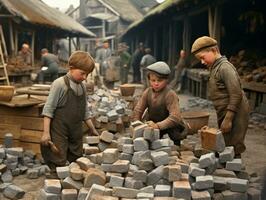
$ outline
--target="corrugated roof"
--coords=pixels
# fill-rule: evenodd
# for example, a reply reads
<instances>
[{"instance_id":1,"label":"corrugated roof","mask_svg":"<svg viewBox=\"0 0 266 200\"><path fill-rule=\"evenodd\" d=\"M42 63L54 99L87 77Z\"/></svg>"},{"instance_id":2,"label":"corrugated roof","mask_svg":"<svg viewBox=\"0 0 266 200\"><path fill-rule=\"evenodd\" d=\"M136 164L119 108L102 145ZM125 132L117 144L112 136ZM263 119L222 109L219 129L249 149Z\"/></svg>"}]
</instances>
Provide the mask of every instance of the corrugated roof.
<instances>
[{"instance_id":1,"label":"corrugated roof","mask_svg":"<svg viewBox=\"0 0 266 200\"><path fill-rule=\"evenodd\" d=\"M164 2L157 6L146 14L143 18L139 20L134 22L129 26L127 30L124 34L125 35L129 32L131 31L141 24L147 21L147 19L149 19L166 11L170 8L171 8L176 5L186 0L165 0Z\"/></svg>"},{"instance_id":2,"label":"corrugated roof","mask_svg":"<svg viewBox=\"0 0 266 200\"><path fill-rule=\"evenodd\" d=\"M0 0L0 1L11 14L15 16L19 17L28 22L33 24L47 26L53 28L57 28L68 32L77 35L89 37L95 37L95 34L88 30L72 18L62 13L58 10L50 7L44 3L40 0Z\"/></svg>"},{"instance_id":3,"label":"corrugated roof","mask_svg":"<svg viewBox=\"0 0 266 200\"><path fill-rule=\"evenodd\" d=\"M131 0L101 0L104 2L114 9L115 11L119 13L121 18L126 21L131 22L133 22L142 18L143 17L142 13L138 11L138 9L129 1Z\"/></svg>"}]
</instances>

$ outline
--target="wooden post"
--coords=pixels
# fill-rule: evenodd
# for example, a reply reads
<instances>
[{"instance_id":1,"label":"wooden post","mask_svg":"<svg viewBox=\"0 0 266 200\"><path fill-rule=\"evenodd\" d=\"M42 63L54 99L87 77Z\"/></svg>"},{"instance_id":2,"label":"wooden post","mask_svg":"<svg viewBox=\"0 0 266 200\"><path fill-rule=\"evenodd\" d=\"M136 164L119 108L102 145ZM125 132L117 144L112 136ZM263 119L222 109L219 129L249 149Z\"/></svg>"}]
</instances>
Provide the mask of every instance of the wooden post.
<instances>
[{"instance_id":1,"label":"wooden post","mask_svg":"<svg viewBox=\"0 0 266 200\"><path fill-rule=\"evenodd\" d=\"M14 45L14 37L13 30L12 21L13 20L9 19L9 34L10 40L11 54L13 57L15 54L15 53L14 50L15 52Z\"/></svg>"},{"instance_id":2,"label":"wooden post","mask_svg":"<svg viewBox=\"0 0 266 200\"><path fill-rule=\"evenodd\" d=\"M76 49L79 50L81 49L80 44L80 37L78 35L77 40L77 44Z\"/></svg>"},{"instance_id":3,"label":"wooden post","mask_svg":"<svg viewBox=\"0 0 266 200\"><path fill-rule=\"evenodd\" d=\"M14 46L15 56L17 56L18 52L18 30L16 29L14 29Z\"/></svg>"},{"instance_id":4,"label":"wooden post","mask_svg":"<svg viewBox=\"0 0 266 200\"><path fill-rule=\"evenodd\" d=\"M69 35L69 58L71 55L71 37Z\"/></svg>"},{"instance_id":5,"label":"wooden post","mask_svg":"<svg viewBox=\"0 0 266 200\"><path fill-rule=\"evenodd\" d=\"M34 58L35 47L34 49L35 45L35 31L32 31L32 41L31 45L32 55L32 65L33 67L35 63L34 60L35 56Z\"/></svg>"}]
</instances>

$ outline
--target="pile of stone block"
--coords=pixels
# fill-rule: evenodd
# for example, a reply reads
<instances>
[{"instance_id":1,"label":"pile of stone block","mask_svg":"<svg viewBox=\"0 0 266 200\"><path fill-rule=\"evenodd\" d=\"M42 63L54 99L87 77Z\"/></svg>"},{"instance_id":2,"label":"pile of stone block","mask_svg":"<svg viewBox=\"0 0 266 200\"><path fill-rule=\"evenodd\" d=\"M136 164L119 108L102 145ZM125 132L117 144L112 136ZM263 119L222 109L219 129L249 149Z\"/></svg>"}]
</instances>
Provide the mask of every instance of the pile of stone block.
<instances>
[{"instance_id":1,"label":"pile of stone block","mask_svg":"<svg viewBox=\"0 0 266 200\"><path fill-rule=\"evenodd\" d=\"M36 159L36 155L31 151L24 151L23 148L19 147L8 148L0 147L0 190L4 195L6 197L10 199L18 199L24 197L25 191L12 183L14 177L22 174L26 174L27 178L35 179L49 172L50 170L48 166L42 164L40 160Z\"/></svg>"},{"instance_id":2,"label":"pile of stone block","mask_svg":"<svg viewBox=\"0 0 266 200\"><path fill-rule=\"evenodd\" d=\"M98 89L93 95L89 95L88 98L88 106L89 106L91 110L92 116L95 120L94 123L96 128L100 129L101 128L114 132L121 132L124 128L124 126L128 126L130 121L130 117L132 113L132 110L128 109L128 103L123 99L116 93L112 93L108 91L102 89Z\"/></svg>"},{"instance_id":3,"label":"pile of stone block","mask_svg":"<svg viewBox=\"0 0 266 200\"><path fill-rule=\"evenodd\" d=\"M105 131L98 137L92 136L86 138L87 144L84 145L84 156L67 166L57 168L58 179L46 179L44 186L40 193L40 200L53 199L60 199L64 200L71 199L85 200L100 199L154 199L158 198L194 200L250 199L252 200L259 199L260 190L251 184L259 179L253 174L252 176L246 172L241 159L235 157L233 147L225 147L221 150L221 146L217 143L219 151L201 150L196 150L196 146L200 143L200 137L192 135L183 141L180 148L174 145L170 138L166 136L161 139L159 130L150 128L146 125L138 121L132 123L131 132L128 136L121 137L116 140L112 133Z\"/></svg>"},{"instance_id":4,"label":"pile of stone block","mask_svg":"<svg viewBox=\"0 0 266 200\"><path fill-rule=\"evenodd\" d=\"M186 111L192 108L196 108L195 107L199 108L203 108L203 109L205 108L212 109L214 108L212 102L208 100L198 97L192 97L188 99L188 103L186 107L181 109L183 110L181 111Z\"/></svg>"},{"instance_id":5,"label":"pile of stone block","mask_svg":"<svg viewBox=\"0 0 266 200\"><path fill-rule=\"evenodd\" d=\"M266 120L266 115L261 114L257 113L251 113L250 118L249 125L248 127L252 129L256 128L260 128L266 130L266 124L265 126Z\"/></svg>"}]
</instances>

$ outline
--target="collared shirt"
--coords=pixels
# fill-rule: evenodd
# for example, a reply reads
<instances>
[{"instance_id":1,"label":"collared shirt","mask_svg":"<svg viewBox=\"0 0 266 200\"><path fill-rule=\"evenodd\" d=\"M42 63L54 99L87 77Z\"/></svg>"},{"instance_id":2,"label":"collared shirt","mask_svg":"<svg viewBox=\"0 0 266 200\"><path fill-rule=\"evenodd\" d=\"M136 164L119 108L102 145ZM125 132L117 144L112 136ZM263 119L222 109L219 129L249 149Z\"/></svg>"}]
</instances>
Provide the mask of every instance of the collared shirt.
<instances>
[{"instance_id":1,"label":"collared shirt","mask_svg":"<svg viewBox=\"0 0 266 200\"><path fill-rule=\"evenodd\" d=\"M67 89L68 89L64 81L64 77L60 77L53 82L51 86L48 98L43 109L42 115L51 118L53 118L55 110L59 107L60 107L64 106L67 100L66 97ZM70 82L70 86L71 88L77 96L81 96L85 90L85 85L82 83L76 83L71 76L69 72L65 75L69 78ZM84 120L89 119L90 117L90 111L86 101L85 113Z\"/></svg>"}]
</instances>

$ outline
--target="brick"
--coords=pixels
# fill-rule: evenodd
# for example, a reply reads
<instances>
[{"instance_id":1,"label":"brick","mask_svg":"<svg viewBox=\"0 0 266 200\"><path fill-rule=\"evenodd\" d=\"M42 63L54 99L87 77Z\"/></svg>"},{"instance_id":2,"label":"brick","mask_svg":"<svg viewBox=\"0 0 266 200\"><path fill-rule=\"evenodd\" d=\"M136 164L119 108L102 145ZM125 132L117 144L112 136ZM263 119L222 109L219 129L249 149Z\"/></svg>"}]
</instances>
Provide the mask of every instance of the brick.
<instances>
[{"instance_id":1,"label":"brick","mask_svg":"<svg viewBox=\"0 0 266 200\"><path fill-rule=\"evenodd\" d=\"M246 192L248 188L248 180L240 179L236 178L232 178L232 179L228 181L228 185L229 185L231 191L236 192Z\"/></svg>"},{"instance_id":2,"label":"brick","mask_svg":"<svg viewBox=\"0 0 266 200\"><path fill-rule=\"evenodd\" d=\"M84 187L90 187L94 184L100 185L104 185L106 182L106 177L104 172L98 169L94 168L90 168L90 169L85 172L87 173L84 173Z\"/></svg>"},{"instance_id":3,"label":"brick","mask_svg":"<svg viewBox=\"0 0 266 200\"><path fill-rule=\"evenodd\" d=\"M224 138L221 131L217 129L213 128L208 128L206 129L201 129L200 133L201 137L201 143L203 148L214 151L221 152L223 151L225 147L225 143Z\"/></svg>"},{"instance_id":4,"label":"brick","mask_svg":"<svg viewBox=\"0 0 266 200\"><path fill-rule=\"evenodd\" d=\"M207 153L209 154L202 155L199 160L199 167L202 168L206 168L215 164L216 160L215 155L214 153Z\"/></svg>"},{"instance_id":5,"label":"brick","mask_svg":"<svg viewBox=\"0 0 266 200\"><path fill-rule=\"evenodd\" d=\"M197 177L197 176L201 176L205 175L205 169L203 169L199 168L199 164L195 163L191 163L189 166L188 172L190 176Z\"/></svg>"},{"instance_id":6,"label":"brick","mask_svg":"<svg viewBox=\"0 0 266 200\"><path fill-rule=\"evenodd\" d=\"M154 194L149 193L145 193L139 192L137 195L137 199L141 199L145 200L145 199L149 200L150 199L154 199Z\"/></svg>"},{"instance_id":7,"label":"brick","mask_svg":"<svg viewBox=\"0 0 266 200\"><path fill-rule=\"evenodd\" d=\"M224 151L219 153L219 162L221 163L225 163L229 161L232 161L233 160L235 155L234 151L234 147L232 146L227 146L229 147L225 147Z\"/></svg>"},{"instance_id":8,"label":"brick","mask_svg":"<svg viewBox=\"0 0 266 200\"><path fill-rule=\"evenodd\" d=\"M110 148L103 151L103 163L110 164L111 164L118 160L118 150L114 148Z\"/></svg>"},{"instance_id":9,"label":"brick","mask_svg":"<svg viewBox=\"0 0 266 200\"><path fill-rule=\"evenodd\" d=\"M153 162L156 167L160 166L161 165L167 165L169 162L169 158L167 153L162 151L158 151L160 152L151 152L151 157Z\"/></svg>"},{"instance_id":10,"label":"brick","mask_svg":"<svg viewBox=\"0 0 266 200\"><path fill-rule=\"evenodd\" d=\"M198 190L208 189L213 187L214 183L213 181L213 177L209 175L205 176L198 176L196 177L195 188Z\"/></svg>"},{"instance_id":11,"label":"brick","mask_svg":"<svg viewBox=\"0 0 266 200\"><path fill-rule=\"evenodd\" d=\"M77 199L78 195L77 190L75 189L63 189L61 195L62 200L70 200Z\"/></svg>"},{"instance_id":12,"label":"brick","mask_svg":"<svg viewBox=\"0 0 266 200\"><path fill-rule=\"evenodd\" d=\"M242 160L240 159L234 159L234 160L226 162L226 169L232 171L241 171L242 169Z\"/></svg>"},{"instance_id":13,"label":"brick","mask_svg":"<svg viewBox=\"0 0 266 200\"><path fill-rule=\"evenodd\" d=\"M155 184L162 178L163 174L163 169L164 167L162 166L160 166L156 168L149 173L147 177L147 185L151 185Z\"/></svg>"},{"instance_id":14,"label":"brick","mask_svg":"<svg viewBox=\"0 0 266 200\"><path fill-rule=\"evenodd\" d=\"M129 168L129 166L130 162L127 160L117 160L114 164L113 162L112 168L112 172L123 173L124 173L128 172Z\"/></svg>"},{"instance_id":15,"label":"brick","mask_svg":"<svg viewBox=\"0 0 266 200\"><path fill-rule=\"evenodd\" d=\"M69 174L70 172L70 177L74 180L79 181L83 179L84 178L83 173L84 175L85 171L79 168L71 168Z\"/></svg>"},{"instance_id":16,"label":"brick","mask_svg":"<svg viewBox=\"0 0 266 200\"><path fill-rule=\"evenodd\" d=\"M91 145L96 144L98 144L100 141L100 137L98 136L86 136L85 139L86 143Z\"/></svg>"},{"instance_id":17,"label":"brick","mask_svg":"<svg viewBox=\"0 0 266 200\"><path fill-rule=\"evenodd\" d=\"M211 197L209 192L207 191L192 191L192 200L211 200Z\"/></svg>"},{"instance_id":18,"label":"brick","mask_svg":"<svg viewBox=\"0 0 266 200\"><path fill-rule=\"evenodd\" d=\"M3 193L5 197L9 198L10 199L20 199L25 195L25 191L21 188L15 185L11 185L13 184L10 185L5 188Z\"/></svg>"},{"instance_id":19,"label":"brick","mask_svg":"<svg viewBox=\"0 0 266 200\"><path fill-rule=\"evenodd\" d=\"M149 145L147 141L142 137L137 137L139 138L134 139L133 143L134 147L134 150L137 151L144 151L149 150Z\"/></svg>"},{"instance_id":20,"label":"brick","mask_svg":"<svg viewBox=\"0 0 266 200\"><path fill-rule=\"evenodd\" d=\"M176 181L174 182L173 183L173 192L172 196L178 199L181 198L179 199L190 200L191 198L191 187L188 181Z\"/></svg>"},{"instance_id":21,"label":"brick","mask_svg":"<svg viewBox=\"0 0 266 200\"><path fill-rule=\"evenodd\" d=\"M123 177L115 176L111 176L110 179L109 186L112 187L123 187L124 182L124 178Z\"/></svg>"},{"instance_id":22,"label":"brick","mask_svg":"<svg viewBox=\"0 0 266 200\"><path fill-rule=\"evenodd\" d=\"M90 191L86 188L81 188L78 193L78 196L77 200L85 200L89 192Z\"/></svg>"},{"instance_id":23,"label":"brick","mask_svg":"<svg viewBox=\"0 0 266 200\"><path fill-rule=\"evenodd\" d=\"M101 170L105 172L112 172L113 167L112 164L106 164L102 163L101 166Z\"/></svg>"},{"instance_id":24,"label":"brick","mask_svg":"<svg viewBox=\"0 0 266 200\"><path fill-rule=\"evenodd\" d=\"M85 171L86 171L90 168L92 168L96 165L95 164L91 162L88 158L84 157L81 157L77 159L76 162L80 167L82 169Z\"/></svg>"},{"instance_id":25,"label":"brick","mask_svg":"<svg viewBox=\"0 0 266 200\"><path fill-rule=\"evenodd\" d=\"M63 166L65 167L56 167L56 170L58 178L63 179L69 176L70 175L69 171L69 167L67 166Z\"/></svg>"},{"instance_id":26,"label":"brick","mask_svg":"<svg viewBox=\"0 0 266 200\"><path fill-rule=\"evenodd\" d=\"M163 170L163 177L170 182L172 182L176 181L181 180L182 173L180 165L167 165L169 166L165 166Z\"/></svg>"},{"instance_id":27,"label":"brick","mask_svg":"<svg viewBox=\"0 0 266 200\"><path fill-rule=\"evenodd\" d=\"M101 153L95 153L97 154L92 154L87 156L90 160L92 162L95 164L99 164L100 165L102 163L103 159L102 158L103 154Z\"/></svg>"},{"instance_id":28,"label":"brick","mask_svg":"<svg viewBox=\"0 0 266 200\"><path fill-rule=\"evenodd\" d=\"M45 192L57 194L60 194L61 192L61 187L62 189L61 185L60 180L54 179L48 179L44 180L44 188Z\"/></svg>"},{"instance_id":29,"label":"brick","mask_svg":"<svg viewBox=\"0 0 266 200\"><path fill-rule=\"evenodd\" d=\"M103 142L111 143L114 137L114 136L111 132L105 131L103 131L100 136L100 140L105 141Z\"/></svg>"},{"instance_id":30,"label":"brick","mask_svg":"<svg viewBox=\"0 0 266 200\"><path fill-rule=\"evenodd\" d=\"M166 196L170 196L171 192L171 186L169 185L156 185L155 190L155 196L159 196L163 197Z\"/></svg>"},{"instance_id":31,"label":"brick","mask_svg":"<svg viewBox=\"0 0 266 200\"><path fill-rule=\"evenodd\" d=\"M83 187L83 183L79 182L81 181L76 181L71 178L72 177L68 177L64 179L61 184L62 184L62 188L65 189L78 189L78 190L82 188Z\"/></svg>"},{"instance_id":32,"label":"brick","mask_svg":"<svg viewBox=\"0 0 266 200\"><path fill-rule=\"evenodd\" d=\"M138 190L129 188L119 187L115 187L114 186L112 195L116 197L127 198L136 198L137 196Z\"/></svg>"}]
</instances>

